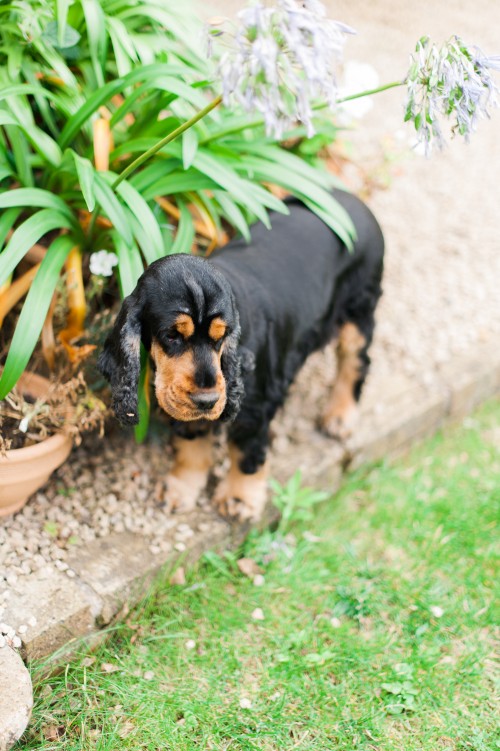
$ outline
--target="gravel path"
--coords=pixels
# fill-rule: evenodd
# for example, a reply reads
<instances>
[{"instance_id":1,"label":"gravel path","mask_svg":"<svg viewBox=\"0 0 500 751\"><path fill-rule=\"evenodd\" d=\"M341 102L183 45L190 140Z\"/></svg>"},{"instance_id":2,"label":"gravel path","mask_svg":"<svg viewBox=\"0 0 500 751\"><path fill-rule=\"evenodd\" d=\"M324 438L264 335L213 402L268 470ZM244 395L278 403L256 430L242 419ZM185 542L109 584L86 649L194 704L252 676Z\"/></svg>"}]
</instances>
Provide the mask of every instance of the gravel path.
<instances>
[{"instance_id":1,"label":"gravel path","mask_svg":"<svg viewBox=\"0 0 500 751\"><path fill-rule=\"evenodd\" d=\"M500 336L500 250L498 180L500 172L500 150L498 146L500 110L490 122L482 122L471 144L452 143L447 151L428 160L407 151L410 129L402 131L401 92L397 90L379 95L369 118L352 135L353 153L365 172L390 181L390 190L376 190L368 201L383 226L387 247L384 293L378 312L378 324L372 353L373 365L367 391L382 401L392 398L383 388L388 374L401 373L431 389L442 365L480 343L498 347ZM162 505L163 480L169 453L160 437L139 448L117 430L108 444L89 439L15 518L0 520L0 626L4 604L29 572L52 566L73 576L65 561L69 550L115 531L131 530L144 534L152 551L165 547L164 532L176 527L174 544L180 551L192 532L188 525L166 514ZM384 0L371 6L338 1L331 15L357 28L358 36L347 43L346 58L372 63L379 72L382 83L403 76L409 53L424 32L439 42L456 32L491 55L500 52L498 33L500 12L490 0L478 0L474 5L456 0L439 6L428 0L402 7L396 0ZM306 439L335 370L332 350L312 357L295 386L286 411L276 426L277 441ZM218 2L217 9L226 12L243 4Z\"/></svg>"}]
</instances>

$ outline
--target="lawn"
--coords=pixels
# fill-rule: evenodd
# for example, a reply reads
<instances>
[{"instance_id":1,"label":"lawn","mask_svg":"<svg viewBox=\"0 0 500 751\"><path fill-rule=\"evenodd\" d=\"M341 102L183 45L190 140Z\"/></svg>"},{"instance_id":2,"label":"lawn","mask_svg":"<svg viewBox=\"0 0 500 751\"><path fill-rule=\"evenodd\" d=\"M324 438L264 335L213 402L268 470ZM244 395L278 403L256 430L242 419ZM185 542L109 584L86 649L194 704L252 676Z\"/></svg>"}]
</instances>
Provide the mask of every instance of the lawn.
<instances>
[{"instance_id":1,"label":"lawn","mask_svg":"<svg viewBox=\"0 0 500 751\"><path fill-rule=\"evenodd\" d=\"M240 554L210 555L186 574L185 584L169 585L170 572L94 653L83 653L58 676L38 681L35 664L35 706L32 724L15 749L41 749L150 751L206 749L238 751L331 750L424 751L491 751L500 747L495 699L493 648L495 635L494 586L499 573L495 556L495 528L500 512L500 401L492 401L462 423L426 442L401 461L368 467L351 476L336 497L314 505L312 519L293 520L286 528L251 536ZM261 567L263 576L243 575L235 562L243 554Z\"/></svg>"}]
</instances>

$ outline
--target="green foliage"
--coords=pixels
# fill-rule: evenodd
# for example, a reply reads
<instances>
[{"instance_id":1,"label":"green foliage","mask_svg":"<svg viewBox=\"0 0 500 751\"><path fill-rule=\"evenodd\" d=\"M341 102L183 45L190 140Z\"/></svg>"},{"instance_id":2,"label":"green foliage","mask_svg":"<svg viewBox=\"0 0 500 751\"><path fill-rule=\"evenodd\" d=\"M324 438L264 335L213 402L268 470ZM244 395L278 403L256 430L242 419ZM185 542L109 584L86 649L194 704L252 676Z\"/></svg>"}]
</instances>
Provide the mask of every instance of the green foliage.
<instances>
[{"instance_id":1,"label":"green foliage","mask_svg":"<svg viewBox=\"0 0 500 751\"><path fill-rule=\"evenodd\" d=\"M279 526L279 530L282 534L287 531L292 523L308 521L312 519L314 515L314 506L319 503L324 502L328 497L328 493L321 491L316 491L310 488L301 486L302 481L301 472L297 471L288 481L285 485L281 485L275 480L270 481L271 487L273 491L273 503L279 511L281 515Z\"/></svg>"},{"instance_id":2,"label":"green foliage","mask_svg":"<svg viewBox=\"0 0 500 751\"><path fill-rule=\"evenodd\" d=\"M394 666L395 679L390 682L385 682L380 685L387 697L386 710L389 714L396 715L411 711L415 708L415 697L419 694L418 690L415 686L413 679L414 670L413 666L406 663L399 663Z\"/></svg>"},{"instance_id":3,"label":"green foliage","mask_svg":"<svg viewBox=\"0 0 500 751\"><path fill-rule=\"evenodd\" d=\"M261 183L274 182L299 196L350 244L353 228L345 213L331 197L328 190L338 181L324 169L308 164L315 151L300 153L303 128L285 134L297 143L296 154L266 137L261 119L252 121L220 106L164 148L114 191L117 176L135 159L204 108L217 94L209 63L199 54L200 25L188 4L162 0L139 3L134 0L14 0L0 6L0 209L0 286L10 280L27 251L36 241L48 246L47 257L54 253L50 244L54 234L63 230L68 242L82 250L84 275L88 275L87 258L91 251L105 249L116 253L119 260L117 271L122 295L130 292L146 265L169 253L190 252L195 245L202 253L211 241L221 240L224 229L235 230L248 239L250 225L258 219L269 226L269 209L286 213L288 208ZM33 351L37 339L27 335L24 321L19 322L17 358L7 362L0 384L0 399L15 384ZM95 169L96 123L107 120L113 140L108 172ZM60 264L47 262L37 300L41 311L47 309L58 284ZM332 124L318 118L317 150L333 139ZM174 212L166 215L156 199L167 196Z\"/></svg>"}]
</instances>

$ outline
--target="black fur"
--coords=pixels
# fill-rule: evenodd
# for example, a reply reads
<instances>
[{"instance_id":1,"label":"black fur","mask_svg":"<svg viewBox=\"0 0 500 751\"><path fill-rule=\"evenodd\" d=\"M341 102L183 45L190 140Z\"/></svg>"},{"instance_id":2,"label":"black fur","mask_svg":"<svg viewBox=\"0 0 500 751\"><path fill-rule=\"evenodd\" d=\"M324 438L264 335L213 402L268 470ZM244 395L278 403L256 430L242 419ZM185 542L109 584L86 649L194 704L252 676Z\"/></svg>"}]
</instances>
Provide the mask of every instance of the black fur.
<instances>
[{"instance_id":1,"label":"black fur","mask_svg":"<svg viewBox=\"0 0 500 751\"><path fill-rule=\"evenodd\" d=\"M139 339L149 348L152 337L157 338L167 353L175 355L175 347L167 336L169 327L177 314L184 312L192 316L196 326L193 345L202 351L210 317L220 316L228 323L229 335L223 349L222 364L228 397L222 420L230 421L229 437L243 453L241 471L253 474L263 462L269 441L269 424L285 398L289 385L309 354L327 344L343 323L355 323L367 341L361 355L363 366L354 395L359 398L369 364L368 351L374 329L374 312L380 293L384 243L381 231L371 212L359 199L342 191L334 191L334 196L350 215L357 232L354 251L350 254L339 238L314 214L296 199L287 200L291 215L272 214L272 232L259 223L253 227L251 244L238 240L215 252L208 260L188 255L166 257L152 264L141 277L134 293L126 299L99 360L99 368L112 384L114 410L121 422L137 422L137 385L139 370ZM208 429L209 424L192 428Z\"/></svg>"}]
</instances>

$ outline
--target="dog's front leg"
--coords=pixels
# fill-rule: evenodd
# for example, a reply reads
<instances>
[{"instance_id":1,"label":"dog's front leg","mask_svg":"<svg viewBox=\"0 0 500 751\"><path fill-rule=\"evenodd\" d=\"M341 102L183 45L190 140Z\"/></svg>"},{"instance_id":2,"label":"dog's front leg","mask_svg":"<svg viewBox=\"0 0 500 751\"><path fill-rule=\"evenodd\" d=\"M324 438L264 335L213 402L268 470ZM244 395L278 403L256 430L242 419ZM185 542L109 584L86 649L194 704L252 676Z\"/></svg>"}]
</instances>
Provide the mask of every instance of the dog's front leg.
<instances>
[{"instance_id":1,"label":"dog's front leg","mask_svg":"<svg viewBox=\"0 0 500 751\"><path fill-rule=\"evenodd\" d=\"M239 521L258 521L262 516L267 499L268 462L265 455L267 444L259 443L257 452L255 445L239 445L231 440L230 435L229 450L230 465L227 475L221 482L214 496L214 502L218 511L224 516L233 518Z\"/></svg>"},{"instance_id":2,"label":"dog's front leg","mask_svg":"<svg viewBox=\"0 0 500 751\"><path fill-rule=\"evenodd\" d=\"M174 456L174 464L167 478L167 503L169 510L184 512L193 510L201 493L205 489L212 464L212 433L206 435L189 438L174 436L173 440Z\"/></svg>"}]
</instances>

